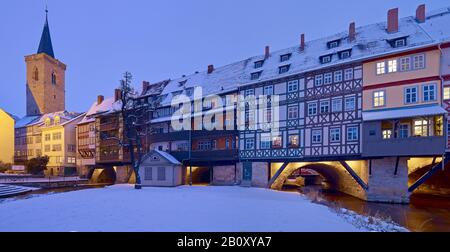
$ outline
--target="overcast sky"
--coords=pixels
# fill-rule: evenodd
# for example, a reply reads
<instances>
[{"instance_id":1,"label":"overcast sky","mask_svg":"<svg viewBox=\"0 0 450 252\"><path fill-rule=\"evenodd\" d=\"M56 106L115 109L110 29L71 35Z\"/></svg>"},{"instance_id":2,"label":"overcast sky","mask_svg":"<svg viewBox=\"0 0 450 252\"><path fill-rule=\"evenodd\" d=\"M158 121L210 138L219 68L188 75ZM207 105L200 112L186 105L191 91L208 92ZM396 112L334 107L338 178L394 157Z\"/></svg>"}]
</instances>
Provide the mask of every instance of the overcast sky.
<instances>
[{"instance_id":1,"label":"overcast sky","mask_svg":"<svg viewBox=\"0 0 450 252\"><path fill-rule=\"evenodd\" d=\"M0 0L0 54L3 58L0 62L0 108L22 117L25 113L25 68L24 55L36 54L45 18L45 4L48 4L50 29L56 58L67 64L66 79L66 110L82 112L87 110L99 94L111 97L123 72L130 71L134 76L134 85L140 88L143 80L153 82L205 70L210 63L217 67L263 53L265 45L270 45L273 51L298 44L300 34L305 32L307 41L347 30L350 22L355 21L358 26L369 24L386 20L386 13L389 8L400 7L400 17L414 15L416 7L425 2L428 10L449 6L449 0L323 0L317 1L283 0L99 0L92 1L83 0Z\"/></svg>"}]
</instances>

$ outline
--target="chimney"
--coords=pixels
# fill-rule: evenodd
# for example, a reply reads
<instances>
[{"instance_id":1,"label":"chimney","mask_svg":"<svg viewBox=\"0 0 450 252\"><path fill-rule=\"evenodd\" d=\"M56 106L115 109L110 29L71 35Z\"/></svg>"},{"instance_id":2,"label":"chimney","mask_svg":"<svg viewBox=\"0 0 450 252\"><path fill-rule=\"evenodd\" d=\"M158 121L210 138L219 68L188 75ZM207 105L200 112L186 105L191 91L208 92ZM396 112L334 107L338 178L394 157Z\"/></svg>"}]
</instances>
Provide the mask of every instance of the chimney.
<instances>
[{"instance_id":1,"label":"chimney","mask_svg":"<svg viewBox=\"0 0 450 252\"><path fill-rule=\"evenodd\" d=\"M211 74L214 70L214 65L209 65L208 68L208 74Z\"/></svg>"},{"instance_id":2,"label":"chimney","mask_svg":"<svg viewBox=\"0 0 450 252\"><path fill-rule=\"evenodd\" d=\"M271 47L267 46L265 48L265 58L267 59L270 55L270 48Z\"/></svg>"},{"instance_id":3,"label":"chimney","mask_svg":"<svg viewBox=\"0 0 450 252\"><path fill-rule=\"evenodd\" d=\"M388 11L387 24L387 32L390 33L394 33L398 32L398 8L393 8L395 9L391 9Z\"/></svg>"},{"instance_id":4,"label":"chimney","mask_svg":"<svg viewBox=\"0 0 450 252\"><path fill-rule=\"evenodd\" d=\"M305 49L305 34L301 34L300 45L300 51L304 51Z\"/></svg>"},{"instance_id":5,"label":"chimney","mask_svg":"<svg viewBox=\"0 0 450 252\"><path fill-rule=\"evenodd\" d=\"M100 95L98 95L97 100L97 105L100 105L104 100L104 96Z\"/></svg>"},{"instance_id":6,"label":"chimney","mask_svg":"<svg viewBox=\"0 0 450 252\"><path fill-rule=\"evenodd\" d=\"M422 23L424 23L426 19L426 15L425 12L426 8L425 4L423 4L419 6L418 7L416 11L416 18L417 22Z\"/></svg>"},{"instance_id":7,"label":"chimney","mask_svg":"<svg viewBox=\"0 0 450 252\"><path fill-rule=\"evenodd\" d=\"M147 91L147 90L150 85L151 84L147 81L143 81L142 84L142 91L143 93Z\"/></svg>"},{"instance_id":8,"label":"chimney","mask_svg":"<svg viewBox=\"0 0 450 252\"><path fill-rule=\"evenodd\" d=\"M121 89L115 89L114 98L115 98L115 102L121 99Z\"/></svg>"},{"instance_id":9,"label":"chimney","mask_svg":"<svg viewBox=\"0 0 450 252\"><path fill-rule=\"evenodd\" d=\"M353 23L350 23L349 28L349 35L348 39L350 43L351 42L355 41L356 37L356 31L355 22L351 22Z\"/></svg>"}]
</instances>

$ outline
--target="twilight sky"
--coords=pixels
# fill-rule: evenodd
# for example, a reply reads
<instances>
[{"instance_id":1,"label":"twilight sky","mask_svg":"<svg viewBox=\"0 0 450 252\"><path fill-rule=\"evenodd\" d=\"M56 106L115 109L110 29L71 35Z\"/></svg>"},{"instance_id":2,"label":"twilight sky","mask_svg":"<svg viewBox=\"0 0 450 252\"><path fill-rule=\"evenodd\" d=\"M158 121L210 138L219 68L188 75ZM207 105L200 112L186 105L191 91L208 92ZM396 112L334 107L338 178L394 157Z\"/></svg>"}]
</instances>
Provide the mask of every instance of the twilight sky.
<instances>
[{"instance_id":1,"label":"twilight sky","mask_svg":"<svg viewBox=\"0 0 450 252\"><path fill-rule=\"evenodd\" d=\"M37 50L45 18L45 4L48 4L50 29L56 58L68 65L66 73L66 110L82 112L87 110L99 94L111 97L123 72L127 70L133 73L135 86L140 88L143 80L153 82L205 70L210 63L217 67L263 53L265 45L270 45L272 50L278 50L298 44L300 34L305 32L307 41L347 30L349 22L354 21L359 26L386 20L386 13L389 8L400 7L400 17L414 15L416 7L422 3L427 4L427 10L450 6L448 0L328 0L312 1L290 0L96 0L0 0L0 55L4 58L0 62L0 108L19 116L25 116L25 67L24 56L34 54Z\"/></svg>"}]
</instances>

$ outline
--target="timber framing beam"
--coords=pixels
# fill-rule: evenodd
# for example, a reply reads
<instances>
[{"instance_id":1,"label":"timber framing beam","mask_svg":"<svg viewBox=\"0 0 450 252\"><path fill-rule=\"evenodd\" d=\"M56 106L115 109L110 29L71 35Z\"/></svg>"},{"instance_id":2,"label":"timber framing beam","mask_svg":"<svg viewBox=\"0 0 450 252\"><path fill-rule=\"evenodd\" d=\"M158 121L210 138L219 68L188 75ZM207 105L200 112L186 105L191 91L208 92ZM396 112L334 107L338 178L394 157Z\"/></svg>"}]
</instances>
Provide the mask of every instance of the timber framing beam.
<instances>
[{"instance_id":1,"label":"timber framing beam","mask_svg":"<svg viewBox=\"0 0 450 252\"><path fill-rule=\"evenodd\" d=\"M350 174L353 178L363 189L367 191L369 188L369 187L356 173L348 164L346 161L340 161L340 163Z\"/></svg>"},{"instance_id":2,"label":"timber framing beam","mask_svg":"<svg viewBox=\"0 0 450 252\"><path fill-rule=\"evenodd\" d=\"M272 185L285 169L289 163L290 162L284 162L283 164L274 175L270 180L268 184L268 187L267 188L271 189ZM271 167L268 168L271 169Z\"/></svg>"},{"instance_id":3,"label":"timber framing beam","mask_svg":"<svg viewBox=\"0 0 450 252\"><path fill-rule=\"evenodd\" d=\"M426 181L434 175L437 171L442 170L445 165L450 161L450 157L449 154L445 154L443 157L443 159L440 163L436 164L436 158L433 159L432 168L409 187L408 191L411 193L419 187Z\"/></svg>"}]
</instances>

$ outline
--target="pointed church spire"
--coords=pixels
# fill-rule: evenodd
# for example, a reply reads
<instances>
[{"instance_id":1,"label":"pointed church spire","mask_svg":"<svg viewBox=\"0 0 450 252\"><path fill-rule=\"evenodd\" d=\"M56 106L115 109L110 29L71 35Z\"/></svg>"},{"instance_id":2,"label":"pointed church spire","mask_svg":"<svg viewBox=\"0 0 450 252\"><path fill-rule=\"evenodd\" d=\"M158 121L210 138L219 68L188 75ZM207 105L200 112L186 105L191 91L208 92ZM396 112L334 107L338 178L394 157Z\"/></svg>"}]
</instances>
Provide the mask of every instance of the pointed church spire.
<instances>
[{"instance_id":1,"label":"pointed church spire","mask_svg":"<svg viewBox=\"0 0 450 252\"><path fill-rule=\"evenodd\" d=\"M45 53L50 56L54 58L55 58L54 54L51 40L50 31L48 23L48 11L47 6L45 11L46 13L46 18L45 23L42 34L37 54L41 53Z\"/></svg>"}]
</instances>

